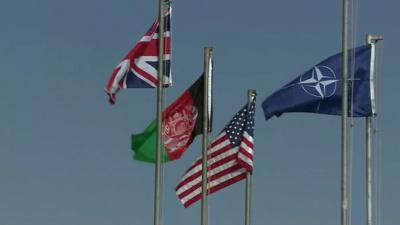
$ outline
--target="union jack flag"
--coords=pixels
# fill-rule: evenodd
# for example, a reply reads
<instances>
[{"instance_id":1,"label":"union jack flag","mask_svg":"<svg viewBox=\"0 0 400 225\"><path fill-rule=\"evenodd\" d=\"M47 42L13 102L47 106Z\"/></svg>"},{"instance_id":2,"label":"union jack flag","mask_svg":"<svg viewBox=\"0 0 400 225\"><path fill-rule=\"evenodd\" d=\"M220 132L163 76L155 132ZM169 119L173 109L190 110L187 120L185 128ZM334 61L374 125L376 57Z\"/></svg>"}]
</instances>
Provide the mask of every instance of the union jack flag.
<instances>
[{"instance_id":1,"label":"union jack flag","mask_svg":"<svg viewBox=\"0 0 400 225\"><path fill-rule=\"evenodd\" d=\"M122 62L117 65L112 74L105 89L105 90L109 97L109 101L111 104L115 104L116 98L116 93L122 88L152 88L157 87L158 79L158 65L159 25L159 19L157 19L151 27L129 53L123 58ZM170 63L171 57L171 14L172 10L170 6L165 9L164 21L164 85L167 87L172 84Z\"/></svg>"},{"instance_id":2,"label":"union jack flag","mask_svg":"<svg viewBox=\"0 0 400 225\"><path fill-rule=\"evenodd\" d=\"M208 149L207 172L207 195L216 192L241 180L246 178L246 172L252 173L253 169L254 122L255 108L255 98L250 107L249 111L246 104L225 127L215 140L211 143L211 147ZM198 158L182 177L180 182L176 188L176 193L185 208L201 199L202 187L202 158Z\"/></svg>"}]
</instances>

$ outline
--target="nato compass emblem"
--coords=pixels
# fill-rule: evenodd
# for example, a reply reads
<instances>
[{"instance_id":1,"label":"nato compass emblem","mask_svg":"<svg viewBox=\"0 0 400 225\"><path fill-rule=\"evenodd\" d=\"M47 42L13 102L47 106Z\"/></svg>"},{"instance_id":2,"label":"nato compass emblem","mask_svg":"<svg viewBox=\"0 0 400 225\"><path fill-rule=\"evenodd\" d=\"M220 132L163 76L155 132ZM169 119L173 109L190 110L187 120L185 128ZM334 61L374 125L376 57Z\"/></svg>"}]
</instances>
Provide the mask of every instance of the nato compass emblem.
<instances>
[{"instance_id":1,"label":"nato compass emblem","mask_svg":"<svg viewBox=\"0 0 400 225\"><path fill-rule=\"evenodd\" d=\"M326 66L318 65L320 66L314 66L310 73L303 74L299 79L298 85L300 85L303 90L308 94L315 97L323 99L331 97L336 91L338 79L336 79L336 75L332 69Z\"/></svg>"}]
</instances>

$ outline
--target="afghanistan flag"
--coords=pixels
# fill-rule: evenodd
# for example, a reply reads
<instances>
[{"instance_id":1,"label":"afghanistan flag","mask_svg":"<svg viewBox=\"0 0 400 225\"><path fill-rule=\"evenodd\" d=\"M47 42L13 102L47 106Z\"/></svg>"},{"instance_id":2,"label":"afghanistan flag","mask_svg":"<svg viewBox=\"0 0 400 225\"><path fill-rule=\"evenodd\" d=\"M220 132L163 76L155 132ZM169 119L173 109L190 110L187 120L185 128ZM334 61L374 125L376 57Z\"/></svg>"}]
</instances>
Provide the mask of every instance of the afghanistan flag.
<instances>
[{"instance_id":1,"label":"afghanistan flag","mask_svg":"<svg viewBox=\"0 0 400 225\"><path fill-rule=\"evenodd\" d=\"M163 131L162 133L164 142L162 154L162 162L172 161L180 158L194 140L195 136L202 133L203 125L203 116L204 82L204 74L174 102L163 111ZM134 159L147 162L156 162L156 152L157 124L155 119L142 133L132 135L132 149L134 152Z\"/></svg>"}]
</instances>

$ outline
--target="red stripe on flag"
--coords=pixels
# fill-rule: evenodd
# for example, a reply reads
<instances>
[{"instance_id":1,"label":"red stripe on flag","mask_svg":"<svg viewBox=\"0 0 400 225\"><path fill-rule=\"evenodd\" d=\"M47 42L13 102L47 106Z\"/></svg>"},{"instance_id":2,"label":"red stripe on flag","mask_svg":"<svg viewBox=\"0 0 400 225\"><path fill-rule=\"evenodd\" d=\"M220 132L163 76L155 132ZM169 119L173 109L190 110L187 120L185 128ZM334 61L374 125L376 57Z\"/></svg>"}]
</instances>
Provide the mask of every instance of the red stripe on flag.
<instances>
[{"instance_id":1,"label":"red stripe on flag","mask_svg":"<svg viewBox=\"0 0 400 225\"><path fill-rule=\"evenodd\" d=\"M241 174L223 182L217 185L210 189L209 190L208 195L218 191L237 182L246 178L246 174L244 173ZM200 191L200 194L197 195L190 199L184 203L184 207L186 208L188 207L202 198L202 195Z\"/></svg>"},{"instance_id":2,"label":"red stripe on flag","mask_svg":"<svg viewBox=\"0 0 400 225\"><path fill-rule=\"evenodd\" d=\"M217 145L220 144L228 139L229 138L225 135L220 138L216 140L211 144L211 148L213 148ZM188 170L186 170L185 174L186 174L191 170L197 166L202 163L202 158L200 158L193 164L192 164ZM223 153L223 151L229 150L228 147L226 147L220 150L216 150L220 152L214 154L208 155L209 160L210 159L214 157L219 154Z\"/></svg>"},{"instance_id":3,"label":"red stripe on flag","mask_svg":"<svg viewBox=\"0 0 400 225\"><path fill-rule=\"evenodd\" d=\"M172 50L171 39L171 37L165 37L164 40L164 54L171 54Z\"/></svg>"},{"instance_id":4,"label":"red stripe on flag","mask_svg":"<svg viewBox=\"0 0 400 225\"><path fill-rule=\"evenodd\" d=\"M244 155L248 158L252 160L253 160L253 154L250 153L245 149L241 147L239 149L239 153L243 154Z\"/></svg>"},{"instance_id":5,"label":"red stripe on flag","mask_svg":"<svg viewBox=\"0 0 400 225\"><path fill-rule=\"evenodd\" d=\"M219 172L219 173L207 177L208 180L206 181L211 182L219 178L229 174L239 169L241 169L241 165L237 164L224 170Z\"/></svg>"},{"instance_id":6,"label":"red stripe on flag","mask_svg":"<svg viewBox=\"0 0 400 225\"><path fill-rule=\"evenodd\" d=\"M240 166L244 168L249 172L252 173L253 169L252 165L250 165L245 161L241 160L243 159L238 158L238 164L242 165Z\"/></svg>"},{"instance_id":7,"label":"red stripe on flag","mask_svg":"<svg viewBox=\"0 0 400 225\"><path fill-rule=\"evenodd\" d=\"M208 159L211 159L217 157L217 156L222 154L232 149L232 146L233 145L229 144L208 155Z\"/></svg>"},{"instance_id":8,"label":"red stripe on flag","mask_svg":"<svg viewBox=\"0 0 400 225\"><path fill-rule=\"evenodd\" d=\"M254 146L252 145L254 145L252 141L243 136L242 138L242 142L244 142L248 147L253 148Z\"/></svg>"},{"instance_id":9,"label":"red stripe on flag","mask_svg":"<svg viewBox=\"0 0 400 225\"><path fill-rule=\"evenodd\" d=\"M228 136L227 135L223 135L223 136L216 140L211 143L211 148L213 148L217 145L227 140L228 140Z\"/></svg>"},{"instance_id":10,"label":"red stripe on flag","mask_svg":"<svg viewBox=\"0 0 400 225\"><path fill-rule=\"evenodd\" d=\"M188 207L202 198L202 197L201 193L197 195L192 198L186 202L184 203L184 207L186 208Z\"/></svg>"},{"instance_id":11,"label":"red stripe on flag","mask_svg":"<svg viewBox=\"0 0 400 225\"><path fill-rule=\"evenodd\" d=\"M246 174L244 173L243 173L239 175L234 177L233 178L226 181L217 185L210 189L210 194L215 192L226 187L235 183L241 180L246 178Z\"/></svg>"},{"instance_id":12,"label":"red stripe on flag","mask_svg":"<svg viewBox=\"0 0 400 225\"><path fill-rule=\"evenodd\" d=\"M145 33L145 36L152 36L157 30L159 26L159 23L158 18L152 25L150 29Z\"/></svg>"},{"instance_id":13,"label":"red stripe on flag","mask_svg":"<svg viewBox=\"0 0 400 225\"><path fill-rule=\"evenodd\" d=\"M208 167L207 171L209 171L218 167L222 165L227 163L228 162L233 160L236 159L237 155L236 157L235 153L224 158L209 166ZM176 188L175 190L177 190L183 186L184 186L202 175L202 170L199 170L199 171L188 177L180 183L179 184Z\"/></svg>"},{"instance_id":14,"label":"red stripe on flag","mask_svg":"<svg viewBox=\"0 0 400 225\"><path fill-rule=\"evenodd\" d=\"M241 165L235 164L237 165L235 165L224 170L219 172L219 173L207 177L207 183L209 186L210 182L212 182L224 176L232 173L242 168ZM200 181L196 183L187 190L178 195L179 198L182 199L189 195L196 190L201 187L202 183L201 179ZM200 174L199 178L201 176L201 172ZM225 183L226 181L222 182ZM219 185L218 183L217 187Z\"/></svg>"},{"instance_id":15,"label":"red stripe on flag","mask_svg":"<svg viewBox=\"0 0 400 225\"><path fill-rule=\"evenodd\" d=\"M153 86L157 86L157 81L159 80L155 78L151 75L141 69L134 63L132 64L132 68L142 76L153 84Z\"/></svg>"}]
</instances>

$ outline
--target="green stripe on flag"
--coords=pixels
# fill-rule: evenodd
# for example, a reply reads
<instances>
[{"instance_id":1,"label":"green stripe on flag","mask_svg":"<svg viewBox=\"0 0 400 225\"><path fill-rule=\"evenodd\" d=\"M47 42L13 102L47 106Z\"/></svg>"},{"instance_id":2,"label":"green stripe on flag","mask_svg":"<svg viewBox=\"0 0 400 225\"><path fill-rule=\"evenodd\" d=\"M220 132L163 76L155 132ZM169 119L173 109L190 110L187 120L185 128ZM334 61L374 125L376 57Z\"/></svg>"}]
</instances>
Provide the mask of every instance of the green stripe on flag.
<instances>
[{"instance_id":1,"label":"green stripe on flag","mask_svg":"<svg viewBox=\"0 0 400 225\"><path fill-rule=\"evenodd\" d=\"M156 147L157 131L157 127L155 119L142 133L132 135L132 142L131 147L135 154L134 155L134 159L137 160L146 162L155 163L156 159ZM162 162L165 162L170 161L168 158L164 145L162 147Z\"/></svg>"}]
</instances>

